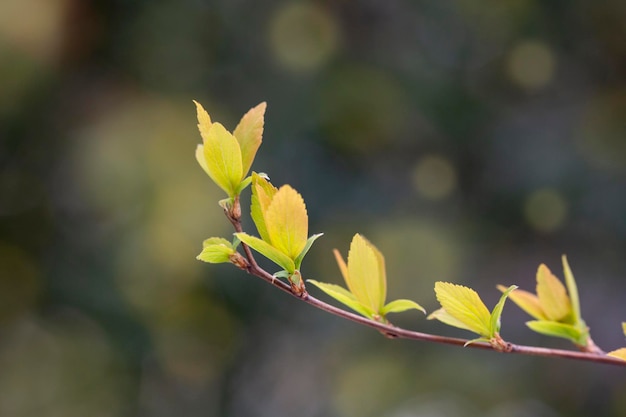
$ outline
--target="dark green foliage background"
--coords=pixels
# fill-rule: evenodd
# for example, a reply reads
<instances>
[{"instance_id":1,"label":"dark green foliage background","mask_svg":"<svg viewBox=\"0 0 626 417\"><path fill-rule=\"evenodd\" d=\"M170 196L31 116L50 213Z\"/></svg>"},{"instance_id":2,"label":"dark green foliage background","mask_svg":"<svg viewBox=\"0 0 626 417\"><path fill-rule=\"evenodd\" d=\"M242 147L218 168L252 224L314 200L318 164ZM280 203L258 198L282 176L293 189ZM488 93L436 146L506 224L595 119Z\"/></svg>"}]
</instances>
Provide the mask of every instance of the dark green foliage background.
<instances>
[{"instance_id":1,"label":"dark green foliage background","mask_svg":"<svg viewBox=\"0 0 626 417\"><path fill-rule=\"evenodd\" d=\"M608 350L626 345L619 326L625 320L626 228L626 9L624 1L335 1L182 1L4 0L0 6L0 417L82 416L490 416L626 416L626 380L623 369L562 360L511 356L381 338L379 334L315 310L226 265L212 266L195 261L203 238L232 234L216 202L222 197L192 157L199 138L192 99L200 100L213 117L232 130L243 112L265 99L268 103L264 141L254 168L268 173L275 184L290 183L303 194L308 206L311 232L325 232L303 264L304 277L340 282L331 252L335 246L345 254L352 234L362 232L387 255L390 297L413 298L431 311L437 307L432 289L438 279L475 287L490 308L498 300L497 283L533 290L535 269L543 261L561 277L560 255L567 252L580 288L583 313L598 344ZM510 303L503 315L503 337L514 342L567 348L567 343L532 334L523 324L527 318ZM470 336L428 321L415 312L395 317L398 325L437 333Z\"/></svg>"}]
</instances>

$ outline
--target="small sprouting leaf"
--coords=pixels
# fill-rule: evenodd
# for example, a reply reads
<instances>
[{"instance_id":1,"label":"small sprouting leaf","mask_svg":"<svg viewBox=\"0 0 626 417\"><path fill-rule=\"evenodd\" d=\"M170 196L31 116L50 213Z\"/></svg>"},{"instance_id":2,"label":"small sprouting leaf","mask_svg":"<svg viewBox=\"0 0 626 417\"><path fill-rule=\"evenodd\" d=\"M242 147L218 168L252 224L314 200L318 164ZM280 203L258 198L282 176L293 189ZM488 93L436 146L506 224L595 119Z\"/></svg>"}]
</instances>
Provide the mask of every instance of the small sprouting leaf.
<instances>
[{"instance_id":1,"label":"small sprouting leaf","mask_svg":"<svg viewBox=\"0 0 626 417\"><path fill-rule=\"evenodd\" d=\"M295 266L294 261L285 254L266 242L256 237L243 233L237 233L234 235L246 244L290 273L293 274L295 270Z\"/></svg>"},{"instance_id":2,"label":"small sprouting leaf","mask_svg":"<svg viewBox=\"0 0 626 417\"><path fill-rule=\"evenodd\" d=\"M203 248L205 248L209 246L218 245L223 245L231 248L235 248L234 247L231 242L230 242L226 239L217 237L213 237L211 238L205 239L203 242Z\"/></svg>"},{"instance_id":3,"label":"small sprouting leaf","mask_svg":"<svg viewBox=\"0 0 626 417\"><path fill-rule=\"evenodd\" d=\"M385 316L389 313L395 313L402 312L407 310L414 309L421 311L426 314L425 310L422 306L415 302L411 300L405 299L398 299L388 303L383 307L381 311L380 310L381 315Z\"/></svg>"},{"instance_id":4,"label":"small sprouting leaf","mask_svg":"<svg viewBox=\"0 0 626 417\"><path fill-rule=\"evenodd\" d=\"M571 304L565 288L561 282L551 272L545 264L540 264L537 274L537 295L540 301L543 311L550 321L563 321L567 316L572 314Z\"/></svg>"},{"instance_id":5,"label":"small sprouting leaf","mask_svg":"<svg viewBox=\"0 0 626 417\"><path fill-rule=\"evenodd\" d=\"M334 284L324 283L309 279L306 281L312 283L328 295L362 315L369 318L373 318L376 313L366 306L360 303L354 296L354 295L342 287Z\"/></svg>"},{"instance_id":6,"label":"small sprouting leaf","mask_svg":"<svg viewBox=\"0 0 626 417\"><path fill-rule=\"evenodd\" d=\"M622 329L625 336L626 336L626 322L623 322L622 325Z\"/></svg>"},{"instance_id":7,"label":"small sprouting leaf","mask_svg":"<svg viewBox=\"0 0 626 417\"><path fill-rule=\"evenodd\" d=\"M582 332L573 325L551 321L542 321L538 320L536 321L530 321L526 323L529 328L539 333L549 336L558 337L568 339L581 346L585 346L587 342L587 336L586 332Z\"/></svg>"},{"instance_id":8,"label":"small sprouting leaf","mask_svg":"<svg viewBox=\"0 0 626 417\"><path fill-rule=\"evenodd\" d=\"M250 185L252 180L251 176L248 176L241 181L235 190L235 194L238 195L240 195L242 191Z\"/></svg>"},{"instance_id":9,"label":"small sprouting leaf","mask_svg":"<svg viewBox=\"0 0 626 417\"><path fill-rule=\"evenodd\" d=\"M258 149L261 144L264 125L264 116L267 103L263 102L251 109L243 116L233 133L240 145L242 157L243 171L243 175L247 174L253 162Z\"/></svg>"},{"instance_id":10,"label":"small sprouting leaf","mask_svg":"<svg viewBox=\"0 0 626 417\"><path fill-rule=\"evenodd\" d=\"M445 282L435 282L435 290L437 299L448 314L464 324L466 328L482 336L490 336L490 320L491 316L489 311L475 291L467 287Z\"/></svg>"},{"instance_id":11,"label":"small sprouting leaf","mask_svg":"<svg viewBox=\"0 0 626 417\"><path fill-rule=\"evenodd\" d=\"M347 285L350 290L360 302L377 312L381 310L384 305L386 286L384 271L384 262L381 266L382 256L380 253L369 241L359 234L355 234L352 240L348 256L347 273Z\"/></svg>"},{"instance_id":12,"label":"small sprouting leaf","mask_svg":"<svg viewBox=\"0 0 626 417\"><path fill-rule=\"evenodd\" d=\"M305 247L307 241L308 225L308 217L304 201L300 194L288 185L283 185L276 193L272 199L265 213L265 221L267 230L271 243L274 247L293 260L295 260Z\"/></svg>"},{"instance_id":13,"label":"small sprouting leaf","mask_svg":"<svg viewBox=\"0 0 626 417\"><path fill-rule=\"evenodd\" d=\"M320 234L315 234L308 238L306 242L305 246L302 251L295 260L296 269L300 269L302 261L310 249L312 245L319 237L323 236L323 233L318 233Z\"/></svg>"},{"instance_id":14,"label":"small sprouting leaf","mask_svg":"<svg viewBox=\"0 0 626 417\"><path fill-rule=\"evenodd\" d=\"M616 350L607 353L608 356L611 356L619 359L626 360L626 348L621 348Z\"/></svg>"},{"instance_id":15,"label":"small sprouting leaf","mask_svg":"<svg viewBox=\"0 0 626 417\"><path fill-rule=\"evenodd\" d=\"M216 122L211 125L204 140L203 152L206 163L207 171L212 180L232 198L236 195L235 191L239 185L243 178L241 155L241 151L238 143L234 137L221 124Z\"/></svg>"},{"instance_id":16,"label":"small sprouting leaf","mask_svg":"<svg viewBox=\"0 0 626 417\"><path fill-rule=\"evenodd\" d=\"M564 276L570 299L574 322L580 325L584 326L583 321L581 314L580 304L578 291L577 286L566 256L562 254L562 265L563 263Z\"/></svg>"},{"instance_id":17,"label":"small sprouting leaf","mask_svg":"<svg viewBox=\"0 0 626 417\"><path fill-rule=\"evenodd\" d=\"M230 256L236 252L232 244L228 240L221 238L208 238L203 243L203 249L196 259L210 263L223 263L230 262Z\"/></svg>"},{"instance_id":18,"label":"small sprouting leaf","mask_svg":"<svg viewBox=\"0 0 626 417\"><path fill-rule=\"evenodd\" d=\"M253 172L252 177L251 215L253 220L261 238L267 242L270 242L270 238L266 227L265 214L277 190L268 180L261 175Z\"/></svg>"},{"instance_id":19,"label":"small sprouting leaf","mask_svg":"<svg viewBox=\"0 0 626 417\"><path fill-rule=\"evenodd\" d=\"M500 320L504 305L506 300L514 290L515 290L519 287L513 285L505 290L500 299L492 311L490 317L490 328L489 337L491 338L495 336L500 330Z\"/></svg>"},{"instance_id":20,"label":"small sprouting leaf","mask_svg":"<svg viewBox=\"0 0 626 417\"><path fill-rule=\"evenodd\" d=\"M524 290L517 290L509 294L509 298L523 310L530 315L535 318L541 320L548 320L547 316L543 313L539 299L536 295ZM497 288L503 292L507 290L507 287L498 284Z\"/></svg>"}]
</instances>

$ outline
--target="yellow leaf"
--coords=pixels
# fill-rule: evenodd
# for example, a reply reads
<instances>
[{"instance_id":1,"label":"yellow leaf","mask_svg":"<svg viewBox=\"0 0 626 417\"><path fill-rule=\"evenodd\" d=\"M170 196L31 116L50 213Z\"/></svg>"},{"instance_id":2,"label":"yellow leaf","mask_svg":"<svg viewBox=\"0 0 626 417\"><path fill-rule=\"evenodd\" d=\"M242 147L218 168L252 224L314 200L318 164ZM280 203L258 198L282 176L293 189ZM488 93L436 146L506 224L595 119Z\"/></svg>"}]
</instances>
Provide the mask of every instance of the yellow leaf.
<instances>
[{"instance_id":1,"label":"yellow leaf","mask_svg":"<svg viewBox=\"0 0 626 417\"><path fill-rule=\"evenodd\" d=\"M543 311L548 320L560 322L572 314L572 307L564 285L554 276L545 264L541 264L538 269L537 276L537 294Z\"/></svg>"},{"instance_id":2,"label":"yellow leaf","mask_svg":"<svg viewBox=\"0 0 626 417\"><path fill-rule=\"evenodd\" d=\"M436 282L435 287L436 297L446 312L451 316L466 326L466 328L482 336L488 336L490 332L490 313L476 292L469 288L459 285L443 282Z\"/></svg>"},{"instance_id":3,"label":"yellow leaf","mask_svg":"<svg viewBox=\"0 0 626 417\"><path fill-rule=\"evenodd\" d=\"M622 329L625 336L626 336L626 322L623 322L622 325Z\"/></svg>"},{"instance_id":4,"label":"yellow leaf","mask_svg":"<svg viewBox=\"0 0 626 417\"><path fill-rule=\"evenodd\" d=\"M271 183L256 173L252 173L252 180L251 216L262 239L270 243L270 238L267 232L265 218L265 214L277 190Z\"/></svg>"},{"instance_id":5,"label":"yellow leaf","mask_svg":"<svg viewBox=\"0 0 626 417\"><path fill-rule=\"evenodd\" d=\"M196 106L198 123L198 127L200 132L203 139L208 136L208 132L212 124L211 118L199 102L193 100Z\"/></svg>"},{"instance_id":6,"label":"yellow leaf","mask_svg":"<svg viewBox=\"0 0 626 417\"><path fill-rule=\"evenodd\" d=\"M217 185L225 191L232 197L236 194L236 190L243 178L241 151L238 143L232 134L229 133L221 124L216 122L212 124L204 138L203 152L208 174Z\"/></svg>"},{"instance_id":7,"label":"yellow leaf","mask_svg":"<svg viewBox=\"0 0 626 417\"><path fill-rule=\"evenodd\" d=\"M305 204L300 194L288 185L283 185L275 194L265 213L265 220L267 231L272 245L277 249L288 256L294 261L304 248L306 244L308 231L308 217Z\"/></svg>"},{"instance_id":8,"label":"yellow leaf","mask_svg":"<svg viewBox=\"0 0 626 417\"><path fill-rule=\"evenodd\" d=\"M258 149L261 144L264 125L264 115L267 103L263 102L251 109L243 116L233 133L239 143L241 148L243 169L243 175L245 176L249 170L252 164Z\"/></svg>"},{"instance_id":9,"label":"yellow leaf","mask_svg":"<svg viewBox=\"0 0 626 417\"><path fill-rule=\"evenodd\" d=\"M376 312L380 312L384 305L385 297L385 275L380 271L384 269L384 261L379 251L366 239L357 233L352 240L348 256L348 279L347 284L350 290L361 303L369 307Z\"/></svg>"},{"instance_id":10,"label":"yellow leaf","mask_svg":"<svg viewBox=\"0 0 626 417\"><path fill-rule=\"evenodd\" d=\"M615 357L624 360L626 360L626 348L621 348L616 350L615 350L608 353L606 354L609 356Z\"/></svg>"},{"instance_id":11,"label":"yellow leaf","mask_svg":"<svg viewBox=\"0 0 626 417\"><path fill-rule=\"evenodd\" d=\"M526 291L517 289L516 291L510 293L508 297L515 303L523 310L530 315L535 318L541 320L548 320L547 316L543 313L539 299L536 295ZM502 286L501 284L496 287L503 292L507 290L507 287Z\"/></svg>"}]
</instances>

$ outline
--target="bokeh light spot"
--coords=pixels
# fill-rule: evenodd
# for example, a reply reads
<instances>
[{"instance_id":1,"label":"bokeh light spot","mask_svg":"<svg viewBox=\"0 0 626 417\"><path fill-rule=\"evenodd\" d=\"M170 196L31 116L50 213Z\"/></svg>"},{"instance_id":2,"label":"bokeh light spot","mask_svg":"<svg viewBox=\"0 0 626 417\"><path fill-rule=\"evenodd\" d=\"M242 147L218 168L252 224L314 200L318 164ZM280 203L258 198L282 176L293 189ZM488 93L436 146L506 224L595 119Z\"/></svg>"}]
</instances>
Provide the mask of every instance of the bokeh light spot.
<instances>
[{"instance_id":1,"label":"bokeh light spot","mask_svg":"<svg viewBox=\"0 0 626 417\"><path fill-rule=\"evenodd\" d=\"M534 229L540 232L545 233L553 232L562 226L566 219L568 209L566 201L558 191L548 188L544 188L535 191L528 196L524 205L524 215L529 225Z\"/></svg>"},{"instance_id":2,"label":"bokeh light spot","mask_svg":"<svg viewBox=\"0 0 626 417\"><path fill-rule=\"evenodd\" d=\"M548 46L543 43L536 41L526 41L518 44L513 48L509 56L508 63L508 75L512 82L524 89L529 90L537 90L546 86L553 78L555 67L555 60L554 55Z\"/></svg>"},{"instance_id":3,"label":"bokeh light spot","mask_svg":"<svg viewBox=\"0 0 626 417\"><path fill-rule=\"evenodd\" d=\"M287 5L277 11L270 24L269 33L270 46L279 64L291 72L308 72L318 69L326 63L336 50L338 46L338 32L337 25L332 16L325 10L313 4L297 2Z\"/></svg>"},{"instance_id":4,"label":"bokeh light spot","mask_svg":"<svg viewBox=\"0 0 626 417\"><path fill-rule=\"evenodd\" d=\"M60 50L64 20L70 1L66 0L3 0L0 4L0 53L7 44L12 49L18 50L41 62L49 62L56 59Z\"/></svg>"},{"instance_id":5,"label":"bokeh light spot","mask_svg":"<svg viewBox=\"0 0 626 417\"><path fill-rule=\"evenodd\" d=\"M412 182L417 192L423 197L430 200L439 200L449 196L454 191L457 181L457 175L454 167L449 160L444 157L437 155L426 155L417 161L412 174Z\"/></svg>"}]
</instances>

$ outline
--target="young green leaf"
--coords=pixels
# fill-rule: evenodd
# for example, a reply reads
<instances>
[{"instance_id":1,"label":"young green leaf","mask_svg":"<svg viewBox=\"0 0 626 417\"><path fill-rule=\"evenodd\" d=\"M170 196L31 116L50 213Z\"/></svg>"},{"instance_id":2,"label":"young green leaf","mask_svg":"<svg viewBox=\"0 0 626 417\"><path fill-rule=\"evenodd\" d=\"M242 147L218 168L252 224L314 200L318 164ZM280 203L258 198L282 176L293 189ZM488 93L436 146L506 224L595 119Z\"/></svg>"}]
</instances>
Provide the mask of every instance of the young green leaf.
<instances>
[{"instance_id":1,"label":"young green leaf","mask_svg":"<svg viewBox=\"0 0 626 417\"><path fill-rule=\"evenodd\" d=\"M264 116L267 104L263 102L251 109L243 116L233 133L240 145L242 157L243 173L244 177L248 173L255 157L258 149L261 144L264 125Z\"/></svg>"},{"instance_id":2,"label":"young green leaf","mask_svg":"<svg viewBox=\"0 0 626 417\"><path fill-rule=\"evenodd\" d=\"M268 234L272 245L294 261L302 251L307 243L308 223L308 217L305 204L300 194L288 185L283 185L276 193L273 197L269 205L265 214L265 221Z\"/></svg>"},{"instance_id":3,"label":"young green leaf","mask_svg":"<svg viewBox=\"0 0 626 417\"><path fill-rule=\"evenodd\" d=\"M587 338L588 334L582 332L573 325L552 321L534 320L536 321L529 321L526 323L528 327L537 332L549 336L568 339L579 345L584 346L587 342Z\"/></svg>"},{"instance_id":4,"label":"young green leaf","mask_svg":"<svg viewBox=\"0 0 626 417\"><path fill-rule=\"evenodd\" d=\"M519 288L513 284L512 286L505 290L500 299L492 311L490 317L490 332L489 334L490 338L494 337L500 330L500 320L504 305L506 300L515 289Z\"/></svg>"},{"instance_id":5,"label":"young green leaf","mask_svg":"<svg viewBox=\"0 0 626 417\"><path fill-rule=\"evenodd\" d=\"M425 310L422 306L415 302L411 300L405 299L397 299L386 304L381 310L381 315L385 316L389 313L397 313L409 310L414 309L421 311L426 314Z\"/></svg>"},{"instance_id":6,"label":"young green leaf","mask_svg":"<svg viewBox=\"0 0 626 417\"><path fill-rule=\"evenodd\" d=\"M435 282L435 290L437 299L448 314L461 323L469 330L482 336L486 337L490 337L490 324L491 314L476 292L468 287L445 282ZM437 316L432 318L438 318Z\"/></svg>"},{"instance_id":7,"label":"young green leaf","mask_svg":"<svg viewBox=\"0 0 626 417\"><path fill-rule=\"evenodd\" d=\"M318 233L320 234L315 234L309 237L306 242L305 246L301 252L295 260L296 269L300 269L302 261L310 249L312 245L319 237L323 236L323 233Z\"/></svg>"},{"instance_id":8,"label":"young green leaf","mask_svg":"<svg viewBox=\"0 0 626 417\"><path fill-rule=\"evenodd\" d=\"M242 232L234 235L243 242L290 273L293 274L296 270L294 262L291 258L265 241Z\"/></svg>"},{"instance_id":9,"label":"young green leaf","mask_svg":"<svg viewBox=\"0 0 626 417\"><path fill-rule=\"evenodd\" d=\"M578 291L576 283L572 272L566 257L565 255L562 255L562 261L564 273L565 280L570 297L574 323L582 324L585 328L581 313L580 304Z\"/></svg>"},{"instance_id":10,"label":"young green leaf","mask_svg":"<svg viewBox=\"0 0 626 417\"><path fill-rule=\"evenodd\" d=\"M230 258L235 252L233 245L228 240L221 238L214 238L216 237L207 239L203 242L203 250L197 257L198 260L210 263L223 263L230 262Z\"/></svg>"}]
</instances>

